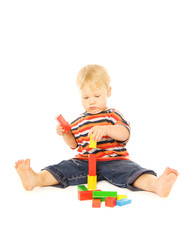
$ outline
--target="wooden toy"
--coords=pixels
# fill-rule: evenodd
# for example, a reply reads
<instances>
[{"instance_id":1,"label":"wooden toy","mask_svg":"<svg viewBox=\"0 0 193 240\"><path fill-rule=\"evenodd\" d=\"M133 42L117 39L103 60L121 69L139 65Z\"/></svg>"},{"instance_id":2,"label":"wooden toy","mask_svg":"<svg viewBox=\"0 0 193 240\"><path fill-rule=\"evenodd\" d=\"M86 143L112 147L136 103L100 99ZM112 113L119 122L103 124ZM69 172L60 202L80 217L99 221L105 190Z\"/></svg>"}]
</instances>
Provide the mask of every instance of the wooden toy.
<instances>
[{"instance_id":1,"label":"wooden toy","mask_svg":"<svg viewBox=\"0 0 193 240\"><path fill-rule=\"evenodd\" d=\"M91 191L78 191L78 198L80 201L85 200L92 200L93 192Z\"/></svg>"},{"instance_id":2,"label":"wooden toy","mask_svg":"<svg viewBox=\"0 0 193 240\"><path fill-rule=\"evenodd\" d=\"M96 174L96 155L94 154L89 154L89 158L88 167L89 168L88 173L89 176L95 176Z\"/></svg>"},{"instance_id":3,"label":"wooden toy","mask_svg":"<svg viewBox=\"0 0 193 240\"><path fill-rule=\"evenodd\" d=\"M101 206L101 199L93 199L92 203L92 207L95 208L100 208Z\"/></svg>"},{"instance_id":4,"label":"wooden toy","mask_svg":"<svg viewBox=\"0 0 193 240\"><path fill-rule=\"evenodd\" d=\"M61 114L56 118L62 127L66 132L68 132L72 129L71 128L68 122L64 119L62 115Z\"/></svg>"},{"instance_id":5,"label":"wooden toy","mask_svg":"<svg viewBox=\"0 0 193 240\"><path fill-rule=\"evenodd\" d=\"M78 191L88 191L88 189L83 185L78 185Z\"/></svg>"},{"instance_id":6,"label":"wooden toy","mask_svg":"<svg viewBox=\"0 0 193 240\"><path fill-rule=\"evenodd\" d=\"M97 187L97 182L96 167L96 155L94 154L89 154L88 171L87 181L88 185L87 186L89 190L95 190Z\"/></svg>"},{"instance_id":7,"label":"wooden toy","mask_svg":"<svg viewBox=\"0 0 193 240\"><path fill-rule=\"evenodd\" d=\"M116 205L116 201L117 201L115 197L108 197L106 198L105 199L105 206L108 207L115 207Z\"/></svg>"},{"instance_id":8,"label":"wooden toy","mask_svg":"<svg viewBox=\"0 0 193 240\"><path fill-rule=\"evenodd\" d=\"M127 195L117 195L117 200L118 200L122 199L127 198Z\"/></svg>"},{"instance_id":9,"label":"wooden toy","mask_svg":"<svg viewBox=\"0 0 193 240\"><path fill-rule=\"evenodd\" d=\"M117 192L109 191L93 191L93 199L101 199L101 201L105 201L105 198L109 197L113 197L117 198Z\"/></svg>"},{"instance_id":10,"label":"wooden toy","mask_svg":"<svg viewBox=\"0 0 193 240\"><path fill-rule=\"evenodd\" d=\"M92 148L96 148L96 144L97 145L95 141L93 140L92 139L93 134L91 134L90 138L90 142L89 147Z\"/></svg>"},{"instance_id":11,"label":"wooden toy","mask_svg":"<svg viewBox=\"0 0 193 240\"><path fill-rule=\"evenodd\" d=\"M88 200L92 200L92 207L95 208L100 208L101 206L101 202L103 201L105 202L105 206L109 207L122 206L131 203L131 200L127 198L122 199L118 200L116 199L119 198L121 196L127 196L125 195L117 195L117 192L109 191L93 190L89 190L83 185L78 185L78 199L81 201ZM92 177L96 177L94 176L89 176Z\"/></svg>"},{"instance_id":12,"label":"wooden toy","mask_svg":"<svg viewBox=\"0 0 193 240\"><path fill-rule=\"evenodd\" d=\"M97 176L95 175L96 176L92 176L88 175L87 178L87 186L89 190L93 190L97 189Z\"/></svg>"},{"instance_id":13,"label":"wooden toy","mask_svg":"<svg viewBox=\"0 0 193 240\"><path fill-rule=\"evenodd\" d=\"M127 198L125 199L121 199L117 201L117 206L123 206L127 204L130 204L131 202L131 200Z\"/></svg>"}]
</instances>

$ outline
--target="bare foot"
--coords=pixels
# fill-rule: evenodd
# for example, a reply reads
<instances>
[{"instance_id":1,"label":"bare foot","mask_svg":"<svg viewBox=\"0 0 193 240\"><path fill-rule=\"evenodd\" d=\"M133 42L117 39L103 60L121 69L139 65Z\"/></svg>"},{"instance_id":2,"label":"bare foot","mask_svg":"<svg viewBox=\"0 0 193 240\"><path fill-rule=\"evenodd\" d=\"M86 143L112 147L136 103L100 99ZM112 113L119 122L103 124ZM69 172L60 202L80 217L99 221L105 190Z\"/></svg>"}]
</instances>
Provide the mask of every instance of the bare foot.
<instances>
[{"instance_id":1,"label":"bare foot","mask_svg":"<svg viewBox=\"0 0 193 240\"><path fill-rule=\"evenodd\" d=\"M177 170L169 168L170 167L167 167L164 172L158 179L157 191L156 192L162 197L167 197L169 194L179 174Z\"/></svg>"},{"instance_id":2,"label":"bare foot","mask_svg":"<svg viewBox=\"0 0 193 240\"><path fill-rule=\"evenodd\" d=\"M19 175L23 185L26 190L31 190L36 186L37 180L37 175L32 169L30 166L30 159L25 159L27 160L20 160L15 163L15 168L17 171L18 175Z\"/></svg>"}]
</instances>

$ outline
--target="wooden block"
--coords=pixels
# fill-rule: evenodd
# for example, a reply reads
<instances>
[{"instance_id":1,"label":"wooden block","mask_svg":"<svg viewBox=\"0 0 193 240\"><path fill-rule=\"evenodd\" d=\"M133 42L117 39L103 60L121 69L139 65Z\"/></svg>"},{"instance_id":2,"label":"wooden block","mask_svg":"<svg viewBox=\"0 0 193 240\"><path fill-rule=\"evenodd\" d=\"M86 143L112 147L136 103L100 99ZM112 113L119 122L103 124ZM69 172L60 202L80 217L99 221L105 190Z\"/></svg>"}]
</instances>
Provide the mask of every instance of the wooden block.
<instances>
[{"instance_id":1,"label":"wooden block","mask_svg":"<svg viewBox=\"0 0 193 240\"><path fill-rule=\"evenodd\" d=\"M78 191L88 191L88 189L83 185L78 185Z\"/></svg>"},{"instance_id":2,"label":"wooden block","mask_svg":"<svg viewBox=\"0 0 193 240\"><path fill-rule=\"evenodd\" d=\"M89 190L93 190L97 189L97 175L93 176L89 176L88 174L87 179L87 186Z\"/></svg>"},{"instance_id":3,"label":"wooden block","mask_svg":"<svg viewBox=\"0 0 193 240\"><path fill-rule=\"evenodd\" d=\"M72 129L71 128L68 122L64 119L62 115L61 114L56 118L62 127L66 132L68 132Z\"/></svg>"},{"instance_id":4,"label":"wooden block","mask_svg":"<svg viewBox=\"0 0 193 240\"><path fill-rule=\"evenodd\" d=\"M96 155L94 154L89 154L88 170L88 175L91 176L95 176L96 174Z\"/></svg>"},{"instance_id":5,"label":"wooden block","mask_svg":"<svg viewBox=\"0 0 193 240\"><path fill-rule=\"evenodd\" d=\"M90 137L90 142L89 147L92 148L96 148L96 143L93 139L92 141L92 133Z\"/></svg>"},{"instance_id":6,"label":"wooden block","mask_svg":"<svg viewBox=\"0 0 193 240\"><path fill-rule=\"evenodd\" d=\"M123 206L127 204L130 204L131 202L131 200L127 198L125 199L121 199L117 201L117 206Z\"/></svg>"},{"instance_id":7,"label":"wooden block","mask_svg":"<svg viewBox=\"0 0 193 240\"><path fill-rule=\"evenodd\" d=\"M101 206L101 199L93 199L92 203L92 207L95 208L100 208Z\"/></svg>"},{"instance_id":8,"label":"wooden block","mask_svg":"<svg viewBox=\"0 0 193 240\"><path fill-rule=\"evenodd\" d=\"M92 198L93 192L91 191L78 191L78 198L80 201L85 200L92 200Z\"/></svg>"},{"instance_id":9,"label":"wooden block","mask_svg":"<svg viewBox=\"0 0 193 240\"><path fill-rule=\"evenodd\" d=\"M118 200L114 197L107 197L105 200L105 206L110 207L115 207L116 205L116 201Z\"/></svg>"},{"instance_id":10,"label":"wooden block","mask_svg":"<svg viewBox=\"0 0 193 240\"><path fill-rule=\"evenodd\" d=\"M93 191L93 199L101 199L101 201L105 201L105 198L109 197L113 197L117 198L117 192L109 191Z\"/></svg>"},{"instance_id":11,"label":"wooden block","mask_svg":"<svg viewBox=\"0 0 193 240\"><path fill-rule=\"evenodd\" d=\"M127 198L127 195L117 195L117 200L118 200L122 199Z\"/></svg>"}]
</instances>

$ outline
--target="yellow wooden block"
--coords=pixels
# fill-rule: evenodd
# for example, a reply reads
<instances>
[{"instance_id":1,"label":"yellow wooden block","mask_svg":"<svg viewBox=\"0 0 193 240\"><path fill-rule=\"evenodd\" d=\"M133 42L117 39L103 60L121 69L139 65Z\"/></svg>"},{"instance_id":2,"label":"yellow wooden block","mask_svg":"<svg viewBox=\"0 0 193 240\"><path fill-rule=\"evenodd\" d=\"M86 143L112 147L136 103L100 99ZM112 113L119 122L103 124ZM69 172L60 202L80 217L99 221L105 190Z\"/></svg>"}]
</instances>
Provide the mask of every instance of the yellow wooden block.
<instances>
[{"instance_id":1,"label":"yellow wooden block","mask_svg":"<svg viewBox=\"0 0 193 240\"><path fill-rule=\"evenodd\" d=\"M127 195L117 195L117 200L123 199L127 198Z\"/></svg>"},{"instance_id":2,"label":"yellow wooden block","mask_svg":"<svg viewBox=\"0 0 193 240\"><path fill-rule=\"evenodd\" d=\"M87 179L87 186L88 190L96 190L97 188L97 175L93 176L89 176L88 174Z\"/></svg>"},{"instance_id":3,"label":"yellow wooden block","mask_svg":"<svg viewBox=\"0 0 193 240\"><path fill-rule=\"evenodd\" d=\"M90 142L89 147L92 148L96 148L96 144L97 145L95 141L93 140L92 139L92 133L90 137Z\"/></svg>"}]
</instances>

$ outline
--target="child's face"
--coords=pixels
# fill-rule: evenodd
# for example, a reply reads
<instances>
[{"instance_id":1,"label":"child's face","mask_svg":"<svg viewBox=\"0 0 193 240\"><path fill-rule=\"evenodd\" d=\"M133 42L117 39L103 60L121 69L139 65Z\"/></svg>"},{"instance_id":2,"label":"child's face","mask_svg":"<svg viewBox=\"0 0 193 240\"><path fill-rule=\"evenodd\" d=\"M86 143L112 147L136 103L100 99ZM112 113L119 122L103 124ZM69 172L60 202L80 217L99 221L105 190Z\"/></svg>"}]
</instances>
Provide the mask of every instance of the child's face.
<instances>
[{"instance_id":1,"label":"child's face","mask_svg":"<svg viewBox=\"0 0 193 240\"><path fill-rule=\"evenodd\" d=\"M94 89L92 89L88 86L86 85L82 88L81 93L81 98L83 107L88 113L92 114L96 114L107 109L107 97L110 97L111 93L111 87L107 88L106 86L102 86L98 88Z\"/></svg>"}]
</instances>

